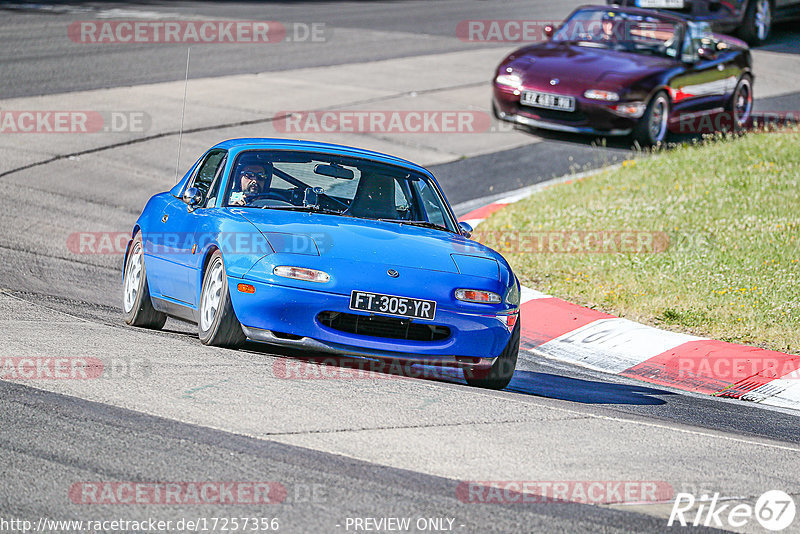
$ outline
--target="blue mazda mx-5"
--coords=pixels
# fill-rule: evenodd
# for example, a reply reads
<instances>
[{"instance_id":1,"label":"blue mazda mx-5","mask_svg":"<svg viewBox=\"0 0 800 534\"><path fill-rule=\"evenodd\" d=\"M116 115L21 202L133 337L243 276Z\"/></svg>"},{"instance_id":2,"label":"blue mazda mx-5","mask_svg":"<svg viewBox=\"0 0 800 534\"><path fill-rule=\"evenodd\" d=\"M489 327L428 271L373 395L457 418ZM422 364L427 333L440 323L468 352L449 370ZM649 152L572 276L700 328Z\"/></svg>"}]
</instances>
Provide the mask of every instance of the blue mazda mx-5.
<instances>
[{"instance_id":1,"label":"blue mazda mx-5","mask_svg":"<svg viewBox=\"0 0 800 534\"><path fill-rule=\"evenodd\" d=\"M502 255L469 239L471 227L458 222L432 174L418 165L387 155L349 147L310 142L273 139L238 139L222 142L205 153L170 191L152 196L135 225L124 259L123 308L127 324L161 329L168 315L196 323L203 344L233 347L250 340L310 350L395 361L462 368L468 384L492 388L505 388L514 373L519 347L520 284Z\"/></svg>"}]
</instances>

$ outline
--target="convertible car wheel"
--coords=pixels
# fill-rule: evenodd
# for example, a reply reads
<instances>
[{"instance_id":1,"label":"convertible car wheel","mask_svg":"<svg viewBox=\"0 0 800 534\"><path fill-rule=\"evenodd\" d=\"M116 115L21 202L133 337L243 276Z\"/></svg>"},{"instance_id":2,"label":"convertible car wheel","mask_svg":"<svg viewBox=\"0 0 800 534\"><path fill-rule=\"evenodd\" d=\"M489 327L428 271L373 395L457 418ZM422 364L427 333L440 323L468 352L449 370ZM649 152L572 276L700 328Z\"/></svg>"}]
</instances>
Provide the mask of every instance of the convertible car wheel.
<instances>
[{"instance_id":1,"label":"convertible car wheel","mask_svg":"<svg viewBox=\"0 0 800 534\"><path fill-rule=\"evenodd\" d=\"M504 350L496 359L492 366L488 369L465 369L464 372L465 379L470 386L499 390L504 389L510 382L513 376L515 369L519 351L520 339L520 322L517 321L510 340Z\"/></svg>"},{"instance_id":2,"label":"convertible car wheel","mask_svg":"<svg viewBox=\"0 0 800 534\"><path fill-rule=\"evenodd\" d=\"M123 309L125 322L130 325L148 328L158 329L162 328L166 321L166 315L154 309L149 292L145 267L142 240L140 234L136 234L127 256L123 276Z\"/></svg>"},{"instance_id":3,"label":"convertible car wheel","mask_svg":"<svg viewBox=\"0 0 800 534\"><path fill-rule=\"evenodd\" d=\"M772 25L772 4L771 0L751 0L748 5L747 10L742 25L739 30L740 36L752 46L757 46L763 44L768 38L770 34Z\"/></svg>"},{"instance_id":4,"label":"convertible car wheel","mask_svg":"<svg viewBox=\"0 0 800 534\"><path fill-rule=\"evenodd\" d=\"M665 140L668 129L668 122L670 110L670 104L667 95L663 92L658 92L650 101L644 114L634 129L634 140L642 147L647 147L656 146L660 144Z\"/></svg>"},{"instance_id":5,"label":"convertible car wheel","mask_svg":"<svg viewBox=\"0 0 800 534\"><path fill-rule=\"evenodd\" d=\"M738 131L744 128L749 120L751 115L753 104L752 84L750 76L745 75L740 80L737 85L731 100L726 104L726 111L731 118L733 131Z\"/></svg>"},{"instance_id":6,"label":"convertible car wheel","mask_svg":"<svg viewBox=\"0 0 800 534\"><path fill-rule=\"evenodd\" d=\"M204 276L199 308L199 337L202 343L208 345L234 348L242 344L247 339L235 314L231 303L224 262L221 254L218 250L213 253Z\"/></svg>"}]
</instances>

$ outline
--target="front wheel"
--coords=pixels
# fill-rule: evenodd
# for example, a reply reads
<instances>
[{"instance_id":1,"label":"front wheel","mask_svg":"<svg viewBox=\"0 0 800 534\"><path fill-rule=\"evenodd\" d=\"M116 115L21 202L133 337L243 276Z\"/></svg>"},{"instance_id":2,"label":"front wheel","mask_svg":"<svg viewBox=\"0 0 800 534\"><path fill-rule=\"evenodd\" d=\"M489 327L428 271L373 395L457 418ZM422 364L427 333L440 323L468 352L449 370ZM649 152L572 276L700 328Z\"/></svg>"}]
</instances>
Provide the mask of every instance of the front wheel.
<instances>
[{"instance_id":1,"label":"front wheel","mask_svg":"<svg viewBox=\"0 0 800 534\"><path fill-rule=\"evenodd\" d=\"M773 6L771 0L751 0L748 5L743 21L742 25L739 30L740 37L752 46L757 46L761 45L768 39L771 32L772 24L772 16Z\"/></svg>"},{"instance_id":2,"label":"front wheel","mask_svg":"<svg viewBox=\"0 0 800 534\"><path fill-rule=\"evenodd\" d=\"M744 75L739 81L734 91L732 98L726 105L726 111L731 119L731 125L734 131L739 131L745 128L751 116L753 104L752 81L749 75Z\"/></svg>"},{"instance_id":3,"label":"front wheel","mask_svg":"<svg viewBox=\"0 0 800 534\"><path fill-rule=\"evenodd\" d=\"M470 386L479 387L489 389L502 390L509 384L515 371L520 345L520 321L518 319L508 344L489 369L464 369L464 375L465 379Z\"/></svg>"},{"instance_id":4,"label":"front wheel","mask_svg":"<svg viewBox=\"0 0 800 534\"><path fill-rule=\"evenodd\" d=\"M199 309L198 334L202 343L207 345L234 348L244 343L246 337L236 316L231 303L225 267L221 252L217 250L213 254L208 264L203 280Z\"/></svg>"},{"instance_id":5,"label":"front wheel","mask_svg":"<svg viewBox=\"0 0 800 534\"><path fill-rule=\"evenodd\" d=\"M165 314L156 310L153 306L150 296L144 260L143 245L141 234L137 233L132 242L126 260L123 272L123 309L125 322L129 325L160 330L164 325L167 318Z\"/></svg>"},{"instance_id":6,"label":"front wheel","mask_svg":"<svg viewBox=\"0 0 800 534\"><path fill-rule=\"evenodd\" d=\"M666 138L668 130L668 123L670 112L670 102L665 92L657 92L650 101L643 115L634 128L634 139L642 148L656 146L664 142Z\"/></svg>"}]
</instances>

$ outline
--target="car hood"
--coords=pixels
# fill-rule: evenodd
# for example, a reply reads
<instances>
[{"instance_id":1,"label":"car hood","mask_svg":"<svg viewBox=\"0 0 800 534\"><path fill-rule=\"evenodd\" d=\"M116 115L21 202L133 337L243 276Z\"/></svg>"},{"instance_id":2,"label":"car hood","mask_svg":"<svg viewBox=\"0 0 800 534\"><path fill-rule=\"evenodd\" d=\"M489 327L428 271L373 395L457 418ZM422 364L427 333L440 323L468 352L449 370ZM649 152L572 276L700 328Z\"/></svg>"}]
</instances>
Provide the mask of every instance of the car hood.
<instances>
[{"instance_id":1,"label":"car hood","mask_svg":"<svg viewBox=\"0 0 800 534\"><path fill-rule=\"evenodd\" d=\"M545 43L524 48L511 55L505 66L511 67L522 76L523 85L544 89L543 83L552 90L555 87L585 86L598 83L605 85L626 85L645 76L674 66L676 62L672 59L592 48L566 43ZM552 79L560 80L556 86L549 85Z\"/></svg>"},{"instance_id":2,"label":"car hood","mask_svg":"<svg viewBox=\"0 0 800 534\"><path fill-rule=\"evenodd\" d=\"M318 255L328 259L356 260L360 263L374 263L391 266L484 276L490 273L496 280L499 268L496 252L462 236L444 231L394 223L324 214L270 210L241 209L237 211L250 222L265 236L276 253L311 255Z\"/></svg>"}]
</instances>

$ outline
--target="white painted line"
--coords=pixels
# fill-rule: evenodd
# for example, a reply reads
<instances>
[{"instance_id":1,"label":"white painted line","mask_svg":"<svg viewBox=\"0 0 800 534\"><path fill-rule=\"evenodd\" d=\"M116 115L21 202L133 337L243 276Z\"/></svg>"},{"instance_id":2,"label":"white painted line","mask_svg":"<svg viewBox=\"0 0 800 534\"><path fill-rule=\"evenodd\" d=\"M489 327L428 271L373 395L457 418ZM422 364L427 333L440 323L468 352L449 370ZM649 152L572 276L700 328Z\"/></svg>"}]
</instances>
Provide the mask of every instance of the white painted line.
<instances>
[{"instance_id":1,"label":"white painted line","mask_svg":"<svg viewBox=\"0 0 800 534\"><path fill-rule=\"evenodd\" d=\"M679 333L669 332L621 318L610 318L595 321L543 344L536 349L554 358L584 366L596 370L613 373L619 373L687 342L702 339L697 337Z\"/></svg>"}]
</instances>

